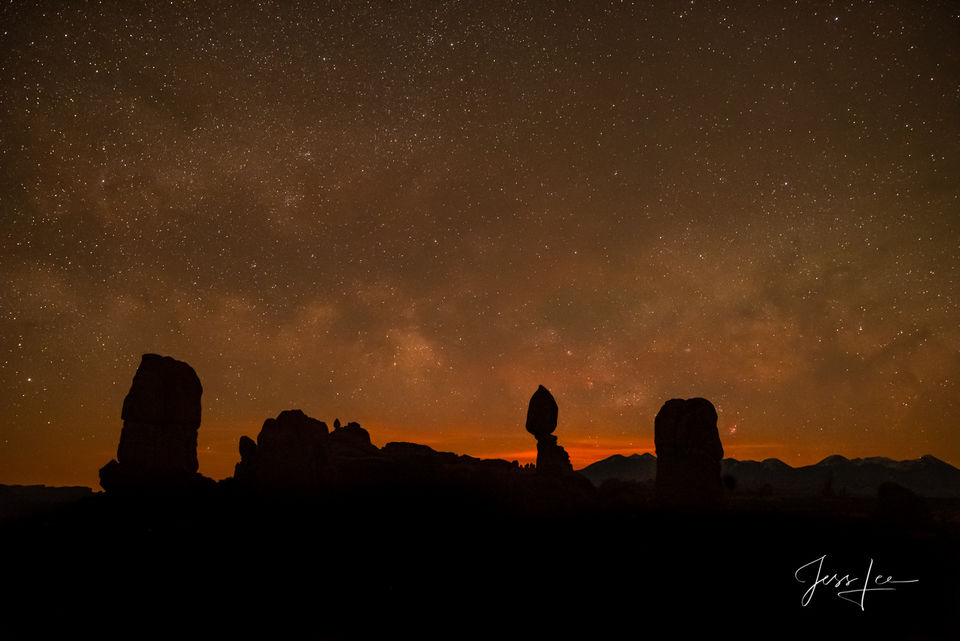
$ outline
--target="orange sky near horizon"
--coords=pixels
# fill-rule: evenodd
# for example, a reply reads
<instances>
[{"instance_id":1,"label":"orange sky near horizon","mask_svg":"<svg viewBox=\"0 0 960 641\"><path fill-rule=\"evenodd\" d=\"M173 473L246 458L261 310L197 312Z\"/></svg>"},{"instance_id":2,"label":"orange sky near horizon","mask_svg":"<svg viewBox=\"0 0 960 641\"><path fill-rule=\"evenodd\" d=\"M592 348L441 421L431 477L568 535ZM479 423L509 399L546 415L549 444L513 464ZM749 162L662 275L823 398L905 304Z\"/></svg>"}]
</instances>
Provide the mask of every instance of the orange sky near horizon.
<instances>
[{"instance_id":1,"label":"orange sky near horizon","mask_svg":"<svg viewBox=\"0 0 960 641\"><path fill-rule=\"evenodd\" d=\"M536 462L536 443L534 437L527 433L520 420L514 430L493 433L481 440L476 438L479 429L443 430L410 430L373 421L366 425L374 444L380 447L391 441L407 441L428 445L439 451L447 451L482 458L500 458L508 461L517 460L521 465ZM98 469L109 460L116 457L116 447L120 435L121 421L116 420L115 441L45 453L32 461L14 461L0 470L0 484L21 485L39 484L87 486L99 491ZM798 452L777 443L751 443L731 434L721 418L718 422L726 458L745 460L779 459L795 467L814 464L830 455L839 453L849 458L879 456L900 459L918 458L927 452L920 450L904 453L879 449L852 451L826 445ZM262 421L224 422L205 419L198 433L199 472L216 480L232 476L234 466L239 460L238 441L241 434L256 438ZM562 419L555 434L568 453L575 470L615 454L628 455L654 452L652 417L644 431L638 428L636 438L627 437L620 440L580 439L564 434L575 430L564 430ZM939 457L956 466L960 460ZM325 420L332 429L332 417Z\"/></svg>"}]
</instances>

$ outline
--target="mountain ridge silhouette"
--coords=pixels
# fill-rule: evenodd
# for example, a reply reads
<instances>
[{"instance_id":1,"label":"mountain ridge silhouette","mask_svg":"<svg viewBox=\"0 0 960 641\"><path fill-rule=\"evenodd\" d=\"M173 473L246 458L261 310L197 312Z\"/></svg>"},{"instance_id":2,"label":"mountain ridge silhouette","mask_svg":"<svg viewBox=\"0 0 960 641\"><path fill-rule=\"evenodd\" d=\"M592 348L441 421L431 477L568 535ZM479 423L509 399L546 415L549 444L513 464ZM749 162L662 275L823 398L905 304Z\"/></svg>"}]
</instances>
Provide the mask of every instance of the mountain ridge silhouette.
<instances>
[{"instance_id":1,"label":"mountain ridge silhouette","mask_svg":"<svg viewBox=\"0 0 960 641\"><path fill-rule=\"evenodd\" d=\"M831 455L814 464L794 467L776 458L768 458L761 461L726 458L721 461L721 474L736 479L739 490L758 491L769 485L770 490L798 494L815 494L821 491L828 479L832 479L834 491L845 492L852 496L875 495L882 482L893 482L903 486L922 496L932 498L960 498L960 469L928 453L916 459L897 460L884 457L859 457L851 459L841 455ZM597 486L609 480L648 482L654 480L656 473L656 457L649 453L626 455L613 455L577 470Z\"/></svg>"}]
</instances>

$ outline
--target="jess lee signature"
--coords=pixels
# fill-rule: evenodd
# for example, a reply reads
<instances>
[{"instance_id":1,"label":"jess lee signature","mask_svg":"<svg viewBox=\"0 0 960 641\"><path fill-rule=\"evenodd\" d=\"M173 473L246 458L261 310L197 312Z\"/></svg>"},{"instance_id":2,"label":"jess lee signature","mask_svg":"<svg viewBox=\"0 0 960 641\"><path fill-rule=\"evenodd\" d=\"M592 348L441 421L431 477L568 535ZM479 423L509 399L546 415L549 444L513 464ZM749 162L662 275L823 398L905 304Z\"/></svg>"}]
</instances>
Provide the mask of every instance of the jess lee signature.
<instances>
[{"instance_id":1,"label":"jess lee signature","mask_svg":"<svg viewBox=\"0 0 960 641\"><path fill-rule=\"evenodd\" d=\"M810 583L810 587L805 591L801 600L801 604L804 608L810 603L818 586L835 589L838 597L858 605L863 612L865 608L865 601L867 592L888 591L893 591L897 589L896 585L918 583L919 579L896 580L890 575L885 576L879 573L873 575L874 559L870 559L866 574L863 578L852 576L848 573L842 576L838 573L830 573L824 570L824 565L827 555L825 554L797 569L794 576L797 581L804 584ZM857 586L850 589L844 589L852 586Z\"/></svg>"}]
</instances>

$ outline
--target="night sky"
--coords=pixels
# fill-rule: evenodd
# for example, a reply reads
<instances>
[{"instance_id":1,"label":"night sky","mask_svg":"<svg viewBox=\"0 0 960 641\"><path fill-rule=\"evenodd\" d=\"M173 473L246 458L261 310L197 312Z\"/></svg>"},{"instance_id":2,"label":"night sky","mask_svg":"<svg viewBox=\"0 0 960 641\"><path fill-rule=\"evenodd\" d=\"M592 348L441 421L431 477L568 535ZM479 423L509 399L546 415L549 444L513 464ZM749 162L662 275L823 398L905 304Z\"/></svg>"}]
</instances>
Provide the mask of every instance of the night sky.
<instances>
[{"instance_id":1,"label":"night sky","mask_svg":"<svg viewBox=\"0 0 960 641\"><path fill-rule=\"evenodd\" d=\"M560 406L558 436L577 468L611 454L653 451L653 416L669 397L705 396L716 404L726 455L807 465L831 454L909 458L930 454L960 465L960 13L955 3L891 3L547 2L293 3L7 2L0 11L0 483L97 484L97 469L116 454L122 402L143 352L167 354L192 364L204 385L199 471L215 478L231 475L240 434L256 436L264 419L294 407L322 420L357 420L378 444L407 439L448 451L531 461L536 443L523 427L527 400L540 383L551 389Z\"/></svg>"}]
</instances>

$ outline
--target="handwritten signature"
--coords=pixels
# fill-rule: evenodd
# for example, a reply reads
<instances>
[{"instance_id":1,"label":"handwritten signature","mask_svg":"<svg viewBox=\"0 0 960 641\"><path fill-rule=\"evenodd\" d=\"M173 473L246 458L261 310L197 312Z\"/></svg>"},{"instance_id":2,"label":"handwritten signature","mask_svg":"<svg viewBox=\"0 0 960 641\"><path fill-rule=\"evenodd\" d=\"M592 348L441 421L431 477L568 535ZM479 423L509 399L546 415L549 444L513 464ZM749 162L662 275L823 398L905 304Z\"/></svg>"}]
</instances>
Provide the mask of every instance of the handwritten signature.
<instances>
[{"instance_id":1,"label":"handwritten signature","mask_svg":"<svg viewBox=\"0 0 960 641\"><path fill-rule=\"evenodd\" d=\"M874 559L870 559L866 575L861 579L848 573L842 576L838 573L829 574L824 571L824 565L827 555L825 554L797 569L794 576L797 581L803 584L808 583L815 570L815 575L809 588L805 591L801 600L802 607L806 607L811 601L818 586L833 587L838 597L855 604L863 611L867 592L888 591L894 591L898 588L893 585L917 583L920 579L896 580L891 576L884 576L880 574L873 575ZM851 589L840 589L848 588L853 585L859 586ZM800 577L803 572L804 578Z\"/></svg>"}]
</instances>

